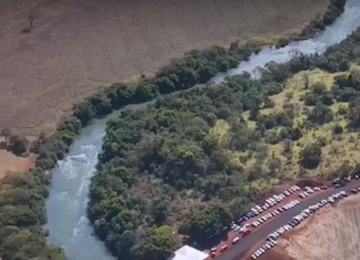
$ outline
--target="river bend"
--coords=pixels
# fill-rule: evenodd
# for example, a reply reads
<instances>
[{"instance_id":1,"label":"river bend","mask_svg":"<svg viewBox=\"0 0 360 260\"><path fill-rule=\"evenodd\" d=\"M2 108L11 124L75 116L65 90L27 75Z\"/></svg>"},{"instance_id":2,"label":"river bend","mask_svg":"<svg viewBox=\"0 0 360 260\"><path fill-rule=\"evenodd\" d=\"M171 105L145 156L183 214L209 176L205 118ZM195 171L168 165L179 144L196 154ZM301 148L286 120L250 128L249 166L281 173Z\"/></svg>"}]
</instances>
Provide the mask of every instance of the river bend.
<instances>
[{"instance_id":1,"label":"river bend","mask_svg":"<svg viewBox=\"0 0 360 260\"><path fill-rule=\"evenodd\" d=\"M52 171L53 175L52 183L50 187L50 195L46 203L47 216L48 220L46 227L50 232L48 241L56 246L63 247L69 260L112 260L116 259L108 253L103 243L97 239L92 234L93 230L86 216L90 180L94 173L98 154L101 152L102 140L105 134L105 127L106 121L117 116L118 112L116 112L103 119L97 120L91 125L83 129L82 134L75 141L70 150L70 152L63 160L59 161L57 167ZM244 71L253 72L257 66L263 67L268 61L275 61L280 63L289 61L291 58L291 50L296 49L305 54L309 54L317 52L324 52L326 48L341 41L349 34L360 26L360 0L348 0L345 7L345 12L335 22L322 33L317 36L313 39L293 43L281 49L265 49L257 55L252 55L248 62L242 62L238 68L231 70L226 74L219 74L213 80L217 83L221 82L225 75L231 75L238 74ZM136 109L145 104L127 106Z\"/></svg>"}]
</instances>

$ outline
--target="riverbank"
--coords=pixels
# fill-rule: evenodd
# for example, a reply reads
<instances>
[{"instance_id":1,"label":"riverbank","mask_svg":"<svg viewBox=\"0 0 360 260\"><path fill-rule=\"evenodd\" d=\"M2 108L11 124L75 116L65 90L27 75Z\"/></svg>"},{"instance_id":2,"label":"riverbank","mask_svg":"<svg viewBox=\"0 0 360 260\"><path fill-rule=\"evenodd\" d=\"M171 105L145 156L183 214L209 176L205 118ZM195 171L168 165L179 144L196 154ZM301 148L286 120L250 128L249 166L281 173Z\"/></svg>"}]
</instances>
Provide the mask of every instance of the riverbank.
<instances>
[{"instance_id":1,"label":"riverbank","mask_svg":"<svg viewBox=\"0 0 360 260\"><path fill-rule=\"evenodd\" d=\"M51 218L55 221L51 224L54 230L53 234L52 241L60 241L68 250L69 254L76 257L78 254L85 254L85 252L78 252L79 245L85 248L86 243L95 244L92 238L88 237L88 234L91 234L91 230L88 226L86 219L81 215L85 211L74 209L76 204L82 206L87 203L86 199L87 189L83 187L88 187L89 177L88 173L91 168L91 162L95 163L93 158L97 158L97 154L101 149L101 140L99 146L98 141L93 140L103 132L103 127L106 120L101 122L97 122L93 127L88 128L88 136L83 137L77 144L78 148L62 163L60 168L56 170L56 176L58 176L56 187L53 187L53 195L49 204L54 205L60 205L67 212L65 216L73 216L69 223L62 223L59 229L58 220L61 216L54 216L56 213L51 214ZM273 59L272 57L283 59L283 55L288 54L288 47L283 50L262 51L261 55L253 56L249 62L243 62L245 70L252 71L256 66L258 60L264 61L264 56L268 59ZM311 52L318 49L312 47L315 45L322 50L324 49L323 42L330 44L336 43L335 39L330 37L328 33L325 37L314 41L302 43L301 51L304 47L306 53L310 48L305 47L311 47ZM343 38L348 32L343 28L334 27L334 31L341 31L341 34L335 34ZM75 226L80 230L74 233L60 231ZM80 157L87 162L80 164L72 159ZM353 19L355 13L347 13L346 17ZM95 250L88 253L91 257L96 254ZM69 243L63 240L63 237L69 235L68 239ZM75 181L82 184L74 189L73 186L76 186ZM66 190L63 192L59 192L61 186ZM348 29L352 28L347 22L346 25ZM49 212L55 208L49 206ZM87 173L84 179L83 172ZM130 108L138 108L135 105ZM269 52L273 54L270 58ZM81 198L77 197L81 193ZM70 205L68 208L66 205Z\"/></svg>"},{"instance_id":2,"label":"riverbank","mask_svg":"<svg viewBox=\"0 0 360 260\"><path fill-rule=\"evenodd\" d=\"M125 254L127 259L137 259L140 251L145 260L152 256L145 248L153 248L154 242L147 239L148 233L155 232L169 223L197 243L205 242L208 237L221 231L222 227L246 212L258 200L260 195L285 180L301 177L321 177L315 172L321 163L334 156L337 137L348 141L351 131L357 131L353 127L359 124L354 108L360 105L360 100L353 100L349 97L358 95L356 88L359 82L360 72L356 69L349 71L351 62L357 62L359 58L353 51L360 42L360 28L339 44L318 55L298 55L286 63L277 64L273 63L262 69L262 77L252 80L249 73L226 78L223 84L194 89L159 99L153 104L140 109L124 111L118 118L107 122L106 133L95 176L91 180L88 214L97 234L116 255ZM316 69L334 73L332 82L327 85L320 78L314 79L307 75L296 75L300 72ZM339 104L348 106L347 119L337 117L338 109L333 113L330 106ZM340 172L329 167L323 169L322 177L329 179ZM125 234L131 232L133 239L125 247L119 244ZM345 174L357 170L356 161L352 164L348 163ZM157 245L157 254L164 254L171 249ZM299 78L308 78L304 82L297 80L296 90L291 87L292 82ZM323 133L326 125L330 130L327 136L314 131L319 128ZM275 98L287 95L287 100L282 103ZM353 90L351 96L345 95L345 88ZM117 229L118 222L131 222ZM307 141L307 134L311 135L311 142ZM356 134L350 138L357 141ZM349 156L337 160L345 161Z\"/></svg>"},{"instance_id":3,"label":"riverbank","mask_svg":"<svg viewBox=\"0 0 360 260\"><path fill-rule=\"evenodd\" d=\"M188 0L180 1L155 0L151 2L140 0L130 3L126 1L106 1L92 0L88 1L80 0L76 2L68 0L57 2L50 0L22 2L17 1L5 2L2 7L2 16L7 26L0 30L0 37L4 46L12 46L12 48L4 48L0 55L0 74L5 76L1 78L0 86L6 95L0 96L3 107L0 116L1 127L8 126L16 133L24 136L39 135L41 131L48 133L53 131L64 115L69 115L74 105L114 82L139 78L143 75L151 75L174 59L182 58L183 54L194 49L204 49L216 45L226 45L239 39L241 45L254 38L267 39L273 37L285 37L299 32L319 14L324 14L332 0L294 0L290 3L286 0L242 0L206 1L202 0L192 1ZM33 13L33 28L26 34L19 31L29 25L28 16ZM18 91L11 91L11 87L16 84Z\"/></svg>"},{"instance_id":4,"label":"riverbank","mask_svg":"<svg viewBox=\"0 0 360 260\"><path fill-rule=\"evenodd\" d=\"M69 151L69 147L76 135L80 133L81 125L79 121L75 118L71 117L60 124L58 131L52 138L41 141L41 146L39 158L37 162L37 166L45 170L54 167L58 159L63 159L65 154ZM77 107L77 112L84 117L81 117L83 126L86 121L87 117L92 115L92 113L100 113L97 115L103 115L111 111L107 105L101 102L103 97L98 96L91 99L95 108ZM119 101L124 98L129 97L131 93L128 88L121 86L112 86L106 96L116 107L120 104L113 101L117 100ZM211 64L217 69L222 69L228 66L234 66L234 60L228 55L222 55L223 48L215 49L223 60L218 64L213 62ZM148 94L152 95L155 94L152 87L142 85L140 88L141 91L136 93L138 99L132 100L136 102L141 102L150 98ZM185 79L182 83L176 82L176 86L182 89L189 87L189 83L186 78L187 76L191 76L193 74L183 68L179 71L181 76L185 76ZM250 57L251 51L250 53L245 49L241 49L235 46L232 46L232 51L235 51L236 56L232 57ZM208 77L215 72L204 67L201 71L202 76ZM163 86L168 86L169 81L163 78L158 82ZM250 44L249 48L253 47L258 48L255 44ZM196 55L202 55L205 53L199 53ZM166 92L168 90L164 89L162 90Z\"/></svg>"}]
</instances>

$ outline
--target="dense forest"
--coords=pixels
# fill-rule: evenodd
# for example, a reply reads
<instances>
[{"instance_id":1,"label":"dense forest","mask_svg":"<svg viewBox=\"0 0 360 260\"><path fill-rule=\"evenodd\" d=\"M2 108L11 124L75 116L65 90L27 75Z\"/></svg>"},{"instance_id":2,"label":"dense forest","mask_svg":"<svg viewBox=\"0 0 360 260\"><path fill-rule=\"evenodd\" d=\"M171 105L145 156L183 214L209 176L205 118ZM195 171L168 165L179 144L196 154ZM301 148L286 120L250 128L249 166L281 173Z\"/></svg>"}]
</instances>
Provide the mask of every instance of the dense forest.
<instances>
[{"instance_id":1,"label":"dense forest","mask_svg":"<svg viewBox=\"0 0 360 260\"><path fill-rule=\"evenodd\" d=\"M45 185L49 182L48 176L44 174L41 170L34 170L22 175L18 174L7 175L0 183L0 236L1 242L0 246L1 258L5 260L26 260L30 259L37 260L47 259L56 260L66 260L65 256L62 250L47 244L45 239L46 233L43 229L43 225L46 223L45 206L45 198L49 195Z\"/></svg>"},{"instance_id":2,"label":"dense forest","mask_svg":"<svg viewBox=\"0 0 360 260\"><path fill-rule=\"evenodd\" d=\"M99 157L98 172L91 182L91 200L88 213L98 235L119 259L159 259L159 254L170 254L169 247L163 248L148 238L148 233L155 233L164 226L172 226L175 231L189 235L195 240L200 241L219 231L223 225L242 213L262 194L283 180L299 177L312 176L313 172L321 163L326 144L343 133L357 131L360 124L359 114L360 104L360 73L354 64L350 73L350 66L360 59L360 28L341 43L331 47L322 55L298 55L286 64L269 63L261 70L262 78L254 80L248 73L229 77L222 84L196 88L158 98L155 103L136 110L123 110L119 118L108 122L102 152ZM211 71L211 66L199 51L198 58L189 63L187 77L175 69L160 72L157 76L169 83L187 82L186 87L199 80L200 71ZM348 123L332 125L332 137L328 140L313 135L311 143L301 143L303 136L335 121L338 115ZM303 94L297 97L289 91L281 109L275 109L277 105L273 98L283 94L289 87L290 81L301 73L301 87ZM135 96L139 99L138 89L123 85L109 95L109 104ZM145 79L140 86L143 101L152 99L159 91L158 79ZM329 87L320 80L313 82L308 74L301 72L319 70L334 77ZM347 163L325 175L347 174L360 169L357 165ZM218 55L226 57L231 50L216 48ZM293 100L299 101L303 106L299 112ZM280 154L270 149L276 145L280 148ZM332 105L342 103L342 107L333 110ZM287 166L296 171L289 174ZM170 228L167 235L171 237Z\"/></svg>"},{"instance_id":3,"label":"dense forest","mask_svg":"<svg viewBox=\"0 0 360 260\"><path fill-rule=\"evenodd\" d=\"M251 111L252 122L262 122L258 118L258 112L264 105L271 106L271 101L268 96L282 92L284 81L298 71L316 67L331 71L346 70L350 61L355 60L357 53L352 49L360 33L355 33L350 39L330 50L325 56L303 57L284 66L272 64L265 70L262 81L255 81L245 74L230 79L221 86L190 91L176 96L157 100L156 104L140 111L125 111L118 120L110 122L98 174L93 180L91 186L92 203L89 208L89 217L93 221L96 232L118 258L129 259L165 259L179 244L173 234L173 225L181 224L180 230L200 240L240 213L260 194L261 188L254 192L252 185L258 174L231 162L224 149L253 151L258 154L256 138L264 139L268 130L255 131L249 126L251 122L239 115L244 111ZM117 83L75 107L72 115L61 122L54 134L48 137L42 134L38 139L30 144L26 139L12 134L6 127L0 133L7 140L1 145L19 156L29 152L38 154L36 168L22 175L13 174L6 177L0 182L0 255L3 260L62 260L66 259L63 251L46 243L47 232L42 229L46 221L45 202L49 192L46 187L52 178L48 172L68 151L75 137L92 119L106 115L128 104L140 103L174 91L188 89L198 83L205 83L217 73L236 67L242 61L261 50L262 45L257 42L250 42L242 46L235 42L229 48L215 47L208 50L197 50L189 52L184 58L176 60L159 71L154 79L144 79L137 85ZM318 17L303 30L302 34L290 39L297 40L314 35L330 24L343 12L345 0L331 0L328 10L323 17ZM230 127L231 136L225 143L214 129L225 122ZM235 135L243 132L250 138L248 143ZM284 127L286 119L279 115L274 120ZM276 47L286 46L289 40L281 38ZM322 100L322 94L314 93L314 100ZM351 107L355 118L356 104L353 100ZM186 222L179 221L185 213L188 217ZM347 82L344 75L338 82ZM294 127L292 135L296 135L298 130ZM355 119L351 127L357 128ZM336 132L345 131L338 126ZM233 94L241 100L235 101ZM258 107L252 105L253 100ZM288 125L287 130L293 129ZM259 178L264 178L262 173Z\"/></svg>"}]
</instances>

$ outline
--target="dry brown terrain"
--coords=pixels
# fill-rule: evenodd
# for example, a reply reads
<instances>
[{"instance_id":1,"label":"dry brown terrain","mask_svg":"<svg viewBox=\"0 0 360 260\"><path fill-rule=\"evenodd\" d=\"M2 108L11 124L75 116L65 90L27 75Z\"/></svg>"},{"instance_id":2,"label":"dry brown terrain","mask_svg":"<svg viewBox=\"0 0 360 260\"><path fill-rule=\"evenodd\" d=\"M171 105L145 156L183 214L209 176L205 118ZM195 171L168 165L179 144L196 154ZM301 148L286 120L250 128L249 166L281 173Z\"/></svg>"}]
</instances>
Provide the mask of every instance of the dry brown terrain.
<instances>
[{"instance_id":1,"label":"dry brown terrain","mask_svg":"<svg viewBox=\"0 0 360 260\"><path fill-rule=\"evenodd\" d=\"M12 152L8 151L2 147L1 146L0 153L0 179L4 177L8 172L25 172L34 167L36 158L35 155L31 154L26 156L27 157L19 157L13 154ZM2 137L0 137L0 144L4 142L6 140ZM30 141L32 140L30 137Z\"/></svg>"},{"instance_id":2,"label":"dry brown terrain","mask_svg":"<svg viewBox=\"0 0 360 260\"><path fill-rule=\"evenodd\" d=\"M356 260L360 258L359 246L360 240L360 212L359 201L360 195L356 195L348 198L338 203L335 207L327 206L322 209L303 223L286 237L278 242L281 249L286 251L288 255L295 259L308 260L337 260L341 259Z\"/></svg>"},{"instance_id":3,"label":"dry brown terrain","mask_svg":"<svg viewBox=\"0 0 360 260\"><path fill-rule=\"evenodd\" d=\"M12 152L8 152L5 150L0 150L0 179L4 177L8 172L25 172L34 167L34 158L30 157L18 157L11 153Z\"/></svg>"},{"instance_id":4,"label":"dry brown terrain","mask_svg":"<svg viewBox=\"0 0 360 260\"><path fill-rule=\"evenodd\" d=\"M182 56L184 52L194 48L201 48L216 44L226 44L237 39L244 41L253 37L265 37L288 34L299 30L318 13L323 13L330 1L324 0L130 0L1 0L0 5L0 83L1 90L0 101L0 127L9 126L16 133L28 135L36 135L42 130L51 130L63 114L69 111L73 104L110 83L154 72L158 67L167 63L173 58ZM34 28L30 33L22 34L21 30L29 26L28 17L30 13L34 18Z\"/></svg>"}]
</instances>

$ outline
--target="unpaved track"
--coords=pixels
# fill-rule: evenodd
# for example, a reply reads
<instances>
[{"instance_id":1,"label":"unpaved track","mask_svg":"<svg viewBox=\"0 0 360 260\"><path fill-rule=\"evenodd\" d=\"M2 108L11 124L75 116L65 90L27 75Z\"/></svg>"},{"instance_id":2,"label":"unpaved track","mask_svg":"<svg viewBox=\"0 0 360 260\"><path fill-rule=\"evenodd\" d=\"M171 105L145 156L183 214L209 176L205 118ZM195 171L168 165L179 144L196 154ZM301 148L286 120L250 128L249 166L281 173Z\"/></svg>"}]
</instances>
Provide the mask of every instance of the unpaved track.
<instances>
[{"instance_id":1,"label":"unpaved track","mask_svg":"<svg viewBox=\"0 0 360 260\"><path fill-rule=\"evenodd\" d=\"M72 105L112 82L127 79L144 74L153 73L160 66L167 64L173 58L181 57L186 51L195 48L203 48L215 44L228 44L235 40L244 41L253 37L267 37L299 31L307 22L326 10L329 0L168 0L10 0L1 0L0 5L0 83L1 92L0 99L0 127L9 126L18 134L36 135L42 130L51 130L65 112L68 112ZM28 26L27 18L30 13L35 18L33 32L21 35L20 31Z\"/></svg>"}]
</instances>

